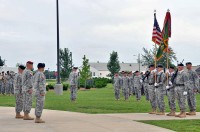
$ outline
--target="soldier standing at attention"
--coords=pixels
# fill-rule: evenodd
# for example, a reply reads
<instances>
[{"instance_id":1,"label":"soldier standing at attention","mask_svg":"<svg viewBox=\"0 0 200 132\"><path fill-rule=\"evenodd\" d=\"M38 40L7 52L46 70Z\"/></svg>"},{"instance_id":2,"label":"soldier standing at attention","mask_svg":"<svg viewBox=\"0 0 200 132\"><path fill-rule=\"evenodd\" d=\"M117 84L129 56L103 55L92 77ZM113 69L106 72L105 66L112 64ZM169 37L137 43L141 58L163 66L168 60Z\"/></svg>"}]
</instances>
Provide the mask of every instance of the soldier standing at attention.
<instances>
[{"instance_id":1,"label":"soldier standing at attention","mask_svg":"<svg viewBox=\"0 0 200 132\"><path fill-rule=\"evenodd\" d=\"M149 101L149 96L148 85L149 85L148 81L149 71L146 71L143 78L142 79L144 89L144 93L146 98L146 101Z\"/></svg>"},{"instance_id":2,"label":"soldier standing at attention","mask_svg":"<svg viewBox=\"0 0 200 132\"><path fill-rule=\"evenodd\" d=\"M166 86L167 93L169 106L170 108L170 113L167 114L167 116L175 116L176 109L175 96L175 89L173 85L175 72L174 71L174 66L170 66L169 71L169 73L167 73L168 79L168 86Z\"/></svg>"},{"instance_id":3,"label":"soldier standing at attention","mask_svg":"<svg viewBox=\"0 0 200 132\"><path fill-rule=\"evenodd\" d=\"M2 76L0 72L0 96L2 93Z\"/></svg>"},{"instance_id":4,"label":"soldier standing at attention","mask_svg":"<svg viewBox=\"0 0 200 132\"><path fill-rule=\"evenodd\" d=\"M166 78L165 74L163 70L163 66L162 65L158 65L157 69L157 73L155 85L156 90L155 94L156 92L156 97L157 105L159 109L159 113L158 111L157 115L165 115L165 108L164 95L165 89L166 85L165 87Z\"/></svg>"},{"instance_id":5,"label":"soldier standing at attention","mask_svg":"<svg viewBox=\"0 0 200 132\"><path fill-rule=\"evenodd\" d=\"M5 95L5 91L6 81L4 71L2 73L2 85L1 92L4 96Z\"/></svg>"},{"instance_id":6,"label":"soldier standing at attention","mask_svg":"<svg viewBox=\"0 0 200 132\"><path fill-rule=\"evenodd\" d=\"M7 96L11 95L11 87L10 83L11 79L10 72L8 70L7 73L5 77L6 81L6 88L5 86L6 90L6 94Z\"/></svg>"},{"instance_id":7,"label":"soldier standing at attention","mask_svg":"<svg viewBox=\"0 0 200 132\"><path fill-rule=\"evenodd\" d=\"M187 95L188 83L188 78L187 73L182 69L184 69L184 65L181 63L182 64L178 64L178 70L175 80L175 90L176 98L178 101L179 106L180 110L180 114L176 115L175 117L185 118L186 116L186 112L185 114L186 108L186 99Z\"/></svg>"},{"instance_id":8,"label":"soldier standing at attention","mask_svg":"<svg viewBox=\"0 0 200 132\"><path fill-rule=\"evenodd\" d=\"M25 68L25 66L21 65L19 65L18 70L18 72L15 78L14 83L14 91L16 102L15 110L16 112L16 117L14 118L20 119L24 117L19 113L22 112L23 106L23 101L22 86L22 74Z\"/></svg>"},{"instance_id":9,"label":"soldier standing at attention","mask_svg":"<svg viewBox=\"0 0 200 132\"><path fill-rule=\"evenodd\" d=\"M34 78L34 83L33 81L35 92L36 101L35 116L36 116L35 123L44 123L46 122L42 120L41 117L44 105L46 90L46 80L45 76L43 72L44 72L45 65L44 63L40 63L36 66L38 67L38 71L35 73Z\"/></svg>"},{"instance_id":10,"label":"soldier standing at attention","mask_svg":"<svg viewBox=\"0 0 200 132\"><path fill-rule=\"evenodd\" d=\"M127 72L123 72L122 82L123 92L125 99L125 101L129 99L129 80L127 76Z\"/></svg>"},{"instance_id":11,"label":"soldier standing at attention","mask_svg":"<svg viewBox=\"0 0 200 132\"><path fill-rule=\"evenodd\" d=\"M23 100L23 106L24 118L22 119L27 120L34 120L34 118L30 117L29 114L31 110L32 105L32 101L33 85L33 72L31 71L33 68L33 62L29 61L26 64L26 69L23 71L22 76L22 84Z\"/></svg>"},{"instance_id":12,"label":"soldier standing at attention","mask_svg":"<svg viewBox=\"0 0 200 132\"><path fill-rule=\"evenodd\" d=\"M156 114L156 110L157 106L156 100L155 85L154 87L155 81L155 70L154 72L155 68L154 65L150 65L149 67L149 71L150 71L148 78L147 76L148 80L149 86L148 84L149 97L152 109L152 112L148 113L151 114Z\"/></svg>"},{"instance_id":13,"label":"soldier standing at attention","mask_svg":"<svg viewBox=\"0 0 200 132\"><path fill-rule=\"evenodd\" d=\"M133 76L132 72L133 71L129 72L128 76L129 82L129 96L133 95L132 94L133 82Z\"/></svg>"},{"instance_id":14,"label":"soldier standing at attention","mask_svg":"<svg viewBox=\"0 0 200 132\"><path fill-rule=\"evenodd\" d=\"M134 81L133 85L134 84L135 93L136 99L138 102L141 98L141 93L142 85L140 73L141 72L137 71L135 73Z\"/></svg>"},{"instance_id":15,"label":"soldier standing at attention","mask_svg":"<svg viewBox=\"0 0 200 132\"><path fill-rule=\"evenodd\" d=\"M187 71L188 69L187 73L189 81L188 84L188 89L187 94L188 92L187 99L187 100L190 111L189 113L186 113L186 115L196 115L196 101L195 92L196 94L198 90L199 92L199 78L196 72L192 70L192 64L193 63L189 62L187 64L186 62Z\"/></svg>"},{"instance_id":16,"label":"soldier standing at attention","mask_svg":"<svg viewBox=\"0 0 200 132\"><path fill-rule=\"evenodd\" d=\"M117 100L121 99L120 98L120 90L121 82L121 78L120 78L118 73L115 73L114 80L114 89L116 101Z\"/></svg>"},{"instance_id":17,"label":"soldier standing at attention","mask_svg":"<svg viewBox=\"0 0 200 132\"><path fill-rule=\"evenodd\" d=\"M75 67L72 69L72 71L69 76L70 84L70 90L71 94L70 99L72 102L75 101L76 101L77 95L78 80L78 78L77 69L79 68Z\"/></svg>"}]
</instances>

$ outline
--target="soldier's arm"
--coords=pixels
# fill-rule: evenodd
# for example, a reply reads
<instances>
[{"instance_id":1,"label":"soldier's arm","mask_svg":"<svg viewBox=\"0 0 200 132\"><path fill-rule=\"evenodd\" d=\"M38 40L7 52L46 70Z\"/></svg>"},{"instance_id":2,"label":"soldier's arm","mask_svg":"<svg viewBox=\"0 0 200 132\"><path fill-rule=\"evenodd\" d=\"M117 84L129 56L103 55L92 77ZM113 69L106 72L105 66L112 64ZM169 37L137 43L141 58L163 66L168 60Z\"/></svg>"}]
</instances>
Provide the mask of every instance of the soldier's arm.
<instances>
[{"instance_id":1,"label":"soldier's arm","mask_svg":"<svg viewBox=\"0 0 200 132\"><path fill-rule=\"evenodd\" d=\"M199 91L199 77L196 72L194 72L193 77L195 81L195 89Z\"/></svg>"},{"instance_id":2,"label":"soldier's arm","mask_svg":"<svg viewBox=\"0 0 200 132\"><path fill-rule=\"evenodd\" d=\"M14 88L15 90L19 89L18 81L19 75L17 75L14 80Z\"/></svg>"},{"instance_id":3,"label":"soldier's arm","mask_svg":"<svg viewBox=\"0 0 200 132\"><path fill-rule=\"evenodd\" d=\"M189 79L187 74L185 73L183 73L183 78L185 89L186 91L188 89L189 85Z\"/></svg>"},{"instance_id":4,"label":"soldier's arm","mask_svg":"<svg viewBox=\"0 0 200 132\"><path fill-rule=\"evenodd\" d=\"M27 90L29 90L33 88L33 76L31 71L29 71L28 73L27 71L26 78L27 76L26 80L27 78L27 83L25 84L27 84L26 88L27 86Z\"/></svg>"},{"instance_id":5,"label":"soldier's arm","mask_svg":"<svg viewBox=\"0 0 200 132\"><path fill-rule=\"evenodd\" d=\"M46 85L45 81L46 83L45 78L43 74L40 74L39 77L39 82L38 80L39 86L40 94L43 94L43 96L46 92Z\"/></svg>"}]
</instances>

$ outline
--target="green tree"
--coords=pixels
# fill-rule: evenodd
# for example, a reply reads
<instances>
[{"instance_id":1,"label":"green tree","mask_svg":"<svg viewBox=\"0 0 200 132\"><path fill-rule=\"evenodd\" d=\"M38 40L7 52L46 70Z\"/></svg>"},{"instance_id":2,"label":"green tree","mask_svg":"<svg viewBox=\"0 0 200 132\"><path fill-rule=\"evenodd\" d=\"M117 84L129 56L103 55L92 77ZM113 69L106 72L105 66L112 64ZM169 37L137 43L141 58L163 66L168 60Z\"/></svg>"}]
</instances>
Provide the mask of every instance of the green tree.
<instances>
[{"instance_id":1,"label":"green tree","mask_svg":"<svg viewBox=\"0 0 200 132\"><path fill-rule=\"evenodd\" d=\"M2 60L1 55L0 58L0 66L4 66L5 64L5 60Z\"/></svg>"},{"instance_id":2,"label":"green tree","mask_svg":"<svg viewBox=\"0 0 200 132\"><path fill-rule=\"evenodd\" d=\"M114 51L110 54L110 59L107 65L107 67L111 74L110 74L113 80L113 78L115 73L120 71L120 66L118 58L118 53Z\"/></svg>"},{"instance_id":3,"label":"green tree","mask_svg":"<svg viewBox=\"0 0 200 132\"><path fill-rule=\"evenodd\" d=\"M82 68L83 69L79 70L80 76L80 80L82 80L85 84L85 89L86 87L87 81L90 77L91 79L90 67L89 62L89 58L88 60L84 54L84 57L82 58L83 60L82 64Z\"/></svg>"},{"instance_id":4,"label":"green tree","mask_svg":"<svg viewBox=\"0 0 200 132\"><path fill-rule=\"evenodd\" d=\"M73 65L72 62L72 52L70 52L68 48L63 48L65 49L60 49L60 63L61 71L60 73L62 81L64 81L68 79L69 77L69 75L72 70Z\"/></svg>"},{"instance_id":5,"label":"green tree","mask_svg":"<svg viewBox=\"0 0 200 132\"><path fill-rule=\"evenodd\" d=\"M156 49L155 48L148 50L147 48L143 48L144 55L143 53L142 56L141 62L143 66L147 66L151 64L154 64L155 62L154 57L155 59L155 53ZM175 60L176 62L177 60L177 58L175 53L172 48L168 48L170 49L170 53L167 55L167 54L165 51L162 58L158 61L157 60L157 64L162 64L165 68L167 65L167 57L168 55L169 57L169 66L171 65L175 65L173 64Z\"/></svg>"}]
</instances>

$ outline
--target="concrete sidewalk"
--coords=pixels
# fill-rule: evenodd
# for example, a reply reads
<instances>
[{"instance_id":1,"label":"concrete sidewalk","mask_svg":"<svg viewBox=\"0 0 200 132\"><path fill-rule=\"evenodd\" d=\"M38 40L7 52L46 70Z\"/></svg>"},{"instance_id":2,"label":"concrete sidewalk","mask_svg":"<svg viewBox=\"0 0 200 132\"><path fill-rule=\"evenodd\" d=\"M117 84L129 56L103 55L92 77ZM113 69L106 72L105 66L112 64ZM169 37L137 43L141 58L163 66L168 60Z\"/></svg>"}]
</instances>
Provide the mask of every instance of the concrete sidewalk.
<instances>
[{"instance_id":1,"label":"concrete sidewalk","mask_svg":"<svg viewBox=\"0 0 200 132\"><path fill-rule=\"evenodd\" d=\"M146 114L87 114L71 112L61 111L48 110L44 110L43 115L43 119L47 122L44 124L37 124L33 122L35 121L25 121L21 119L15 119L14 117L15 115L14 108L10 107L0 107L0 132L134 132L132 131L139 132L145 132L147 131L152 132L150 131L157 132L170 132L170 130L146 124L140 123L132 120L139 120L150 119L152 120L160 118L163 119L169 117L163 116L158 116ZM31 116L34 116L34 109L32 109L31 114ZM196 117L199 117L199 113L198 116Z\"/></svg>"}]
</instances>

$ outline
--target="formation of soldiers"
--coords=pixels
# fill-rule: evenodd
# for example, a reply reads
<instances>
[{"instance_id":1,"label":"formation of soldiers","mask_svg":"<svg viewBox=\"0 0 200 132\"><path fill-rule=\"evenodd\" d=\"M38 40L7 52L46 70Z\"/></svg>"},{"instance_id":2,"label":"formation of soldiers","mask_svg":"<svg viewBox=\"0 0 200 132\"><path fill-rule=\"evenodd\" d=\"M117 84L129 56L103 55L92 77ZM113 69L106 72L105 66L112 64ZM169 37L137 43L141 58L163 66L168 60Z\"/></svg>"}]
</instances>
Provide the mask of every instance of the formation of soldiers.
<instances>
[{"instance_id":1,"label":"formation of soldiers","mask_svg":"<svg viewBox=\"0 0 200 132\"><path fill-rule=\"evenodd\" d=\"M123 70L119 76L119 73L115 73L114 80L114 89L116 101L120 99L120 90L121 88L125 100L128 100L130 96L135 94L136 99L138 102L141 98L141 92L142 86L144 89L144 93L146 97L146 100L150 102L152 110L149 114L165 115L165 107L164 96L167 94L169 107L171 112L166 115L169 116L173 116L177 117L182 118L186 117L186 115L196 115L196 99L195 94L200 91L199 81L199 77L196 72L192 70L192 62L188 62L186 65L187 70L184 70L184 66L182 63L178 64L176 71L174 66L170 66L165 72L162 65L158 65L155 69L155 65L150 65L144 75L140 75L139 71L134 72L134 77L131 72L124 72ZM180 110L180 114L176 115L176 99ZM186 114L186 100L190 111Z\"/></svg>"},{"instance_id":2,"label":"formation of soldiers","mask_svg":"<svg viewBox=\"0 0 200 132\"><path fill-rule=\"evenodd\" d=\"M14 84L15 73L13 72L7 71L5 74L4 70L1 74L0 72L0 94L10 96L14 94L14 88L13 84Z\"/></svg>"},{"instance_id":3,"label":"formation of soldiers","mask_svg":"<svg viewBox=\"0 0 200 132\"><path fill-rule=\"evenodd\" d=\"M14 92L16 100L16 119L30 120L34 120L34 118L30 117L29 113L30 113L32 106L33 93L35 93L36 100L35 115L36 116L35 123L44 123L46 122L41 119L41 117L44 105L46 89L46 79L44 73L45 64L44 63L40 63L37 65L38 69L35 73L34 76L32 71L33 67L33 62L29 61L26 63L26 67L22 65L21 64L18 68L18 72L15 78L14 83ZM23 110L24 115L21 115L21 113Z\"/></svg>"}]
</instances>

